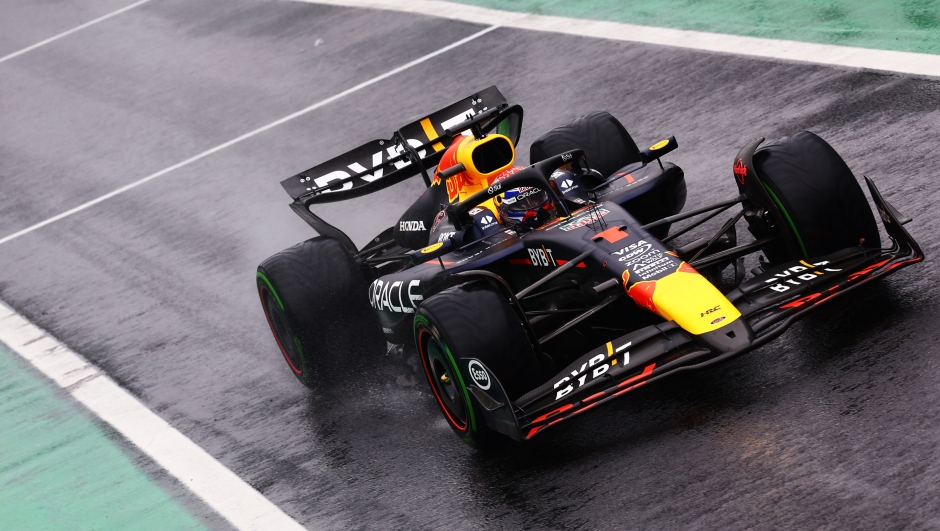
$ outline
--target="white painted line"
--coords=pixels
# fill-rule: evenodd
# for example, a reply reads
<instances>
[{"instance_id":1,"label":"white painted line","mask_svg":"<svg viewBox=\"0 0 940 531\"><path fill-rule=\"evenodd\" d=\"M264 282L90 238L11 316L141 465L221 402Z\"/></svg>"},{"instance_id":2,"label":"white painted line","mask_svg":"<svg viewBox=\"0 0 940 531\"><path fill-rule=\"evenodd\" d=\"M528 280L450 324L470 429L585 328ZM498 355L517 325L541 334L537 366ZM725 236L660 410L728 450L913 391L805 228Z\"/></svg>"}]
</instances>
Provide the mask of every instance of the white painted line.
<instances>
[{"instance_id":1,"label":"white painted line","mask_svg":"<svg viewBox=\"0 0 940 531\"><path fill-rule=\"evenodd\" d=\"M0 245L91 207L97 204L206 157L240 142L313 111L317 109L404 71L473 40L498 28L494 25L389 71L284 117L196 155L162 170L103 195L97 198L0 239Z\"/></svg>"},{"instance_id":2,"label":"white painted line","mask_svg":"<svg viewBox=\"0 0 940 531\"><path fill-rule=\"evenodd\" d=\"M127 6L98 18L90 21L64 32L32 45L28 47L0 58L1 63L62 38L76 32L120 14L146 3L151 0L141 0L133 4Z\"/></svg>"},{"instance_id":3,"label":"white painted line","mask_svg":"<svg viewBox=\"0 0 940 531\"><path fill-rule=\"evenodd\" d=\"M242 530L300 530L305 529L231 471L149 409L97 368L4 304L0 302L0 341L6 345L65 390L79 402L149 456L160 466L204 501L236 528Z\"/></svg>"},{"instance_id":4,"label":"white painted line","mask_svg":"<svg viewBox=\"0 0 940 531\"><path fill-rule=\"evenodd\" d=\"M940 55L871 49L760 38L653 27L621 23L502 11L441 0L294 0L303 2L361 8L388 10L420 14L482 24L494 24L507 27L624 41L662 45L708 51L855 68L860 68L926 76L940 76Z\"/></svg>"}]
</instances>

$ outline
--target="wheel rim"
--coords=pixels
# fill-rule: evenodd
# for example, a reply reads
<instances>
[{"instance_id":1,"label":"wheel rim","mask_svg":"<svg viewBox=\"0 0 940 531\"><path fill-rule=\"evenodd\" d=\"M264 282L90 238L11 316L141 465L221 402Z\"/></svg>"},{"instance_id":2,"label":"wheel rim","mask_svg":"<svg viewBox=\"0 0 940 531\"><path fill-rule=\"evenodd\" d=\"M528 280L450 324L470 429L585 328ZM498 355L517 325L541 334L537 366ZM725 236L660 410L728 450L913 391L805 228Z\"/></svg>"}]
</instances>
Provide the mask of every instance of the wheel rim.
<instances>
[{"instance_id":1,"label":"wheel rim","mask_svg":"<svg viewBox=\"0 0 940 531\"><path fill-rule=\"evenodd\" d=\"M303 360L301 347L296 339L290 332L286 319L274 296L266 287L262 285L260 292L266 317L281 351L291 370L297 375L302 375Z\"/></svg>"},{"instance_id":2,"label":"wheel rim","mask_svg":"<svg viewBox=\"0 0 940 531\"><path fill-rule=\"evenodd\" d=\"M432 392L450 424L459 431L466 431L468 424L467 419L468 415L467 408L455 369L449 359L443 344L425 329L419 332L419 345L422 361Z\"/></svg>"}]
</instances>

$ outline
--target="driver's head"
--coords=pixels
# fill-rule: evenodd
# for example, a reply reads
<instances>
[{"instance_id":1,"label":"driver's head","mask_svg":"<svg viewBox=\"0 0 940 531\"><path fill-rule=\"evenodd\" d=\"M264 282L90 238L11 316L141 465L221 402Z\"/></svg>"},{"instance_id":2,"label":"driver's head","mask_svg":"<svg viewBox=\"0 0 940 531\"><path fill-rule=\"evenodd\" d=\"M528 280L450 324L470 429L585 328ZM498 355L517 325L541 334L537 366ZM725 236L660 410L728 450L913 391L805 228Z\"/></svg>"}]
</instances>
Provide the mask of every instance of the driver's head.
<instances>
[{"instance_id":1,"label":"driver's head","mask_svg":"<svg viewBox=\"0 0 940 531\"><path fill-rule=\"evenodd\" d=\"M503 224L513 228L534 229L556 218L557 211L547 191L533 187L523 187L507 190L497 198L497 207ZM523 167L516 166L503 171L494 180L503 180L523 169Z\"/></svg>"}]
</instances>

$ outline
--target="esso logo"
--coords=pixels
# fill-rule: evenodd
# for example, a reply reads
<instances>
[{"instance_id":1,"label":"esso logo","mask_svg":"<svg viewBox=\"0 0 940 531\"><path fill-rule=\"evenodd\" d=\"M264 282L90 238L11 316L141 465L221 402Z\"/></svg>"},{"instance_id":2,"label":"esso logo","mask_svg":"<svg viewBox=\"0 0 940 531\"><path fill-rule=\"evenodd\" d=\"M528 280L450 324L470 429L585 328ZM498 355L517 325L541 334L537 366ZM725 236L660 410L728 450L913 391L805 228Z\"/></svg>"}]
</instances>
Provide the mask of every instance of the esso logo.
<instances>
[{"instance_id":1,"label":"esso logo","mask_svg":"<svg viewBox=\"0 0 940 531\"><path fill-rule=\"evenodd\" d=\"M473 360L469 362L468 367L471 378L481 390L488 390L491 385L491 381L487 372L480 362Z\"/></svg>"}]
</instances>

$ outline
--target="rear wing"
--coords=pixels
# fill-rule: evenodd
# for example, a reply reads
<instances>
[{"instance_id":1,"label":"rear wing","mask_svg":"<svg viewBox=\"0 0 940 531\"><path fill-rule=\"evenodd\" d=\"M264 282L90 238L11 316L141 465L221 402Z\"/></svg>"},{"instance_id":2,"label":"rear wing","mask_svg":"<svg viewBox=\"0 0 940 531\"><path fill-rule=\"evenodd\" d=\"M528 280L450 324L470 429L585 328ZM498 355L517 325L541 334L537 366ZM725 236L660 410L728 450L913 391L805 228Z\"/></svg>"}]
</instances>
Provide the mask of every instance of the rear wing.
<instances>
[{"instance_id":1,"label":"rear wing","mask_svg":"<svg viewBox=\"0 0 940 531\"><path fill-rule=\"evenodd\" d=\"M518 140L522 122L522 108L517 105L511 106L494 85L398 129L389 140L374 140L321 164L282 181L282 185L292 199L307 206L314 204L340 201L363 196L391 186L420 173L429 187L431 181L426 169L437 164L446 149L456 137L478 126L482 132L495 131L508 137L515 145Z\"/></svg>"}]
</instances>

